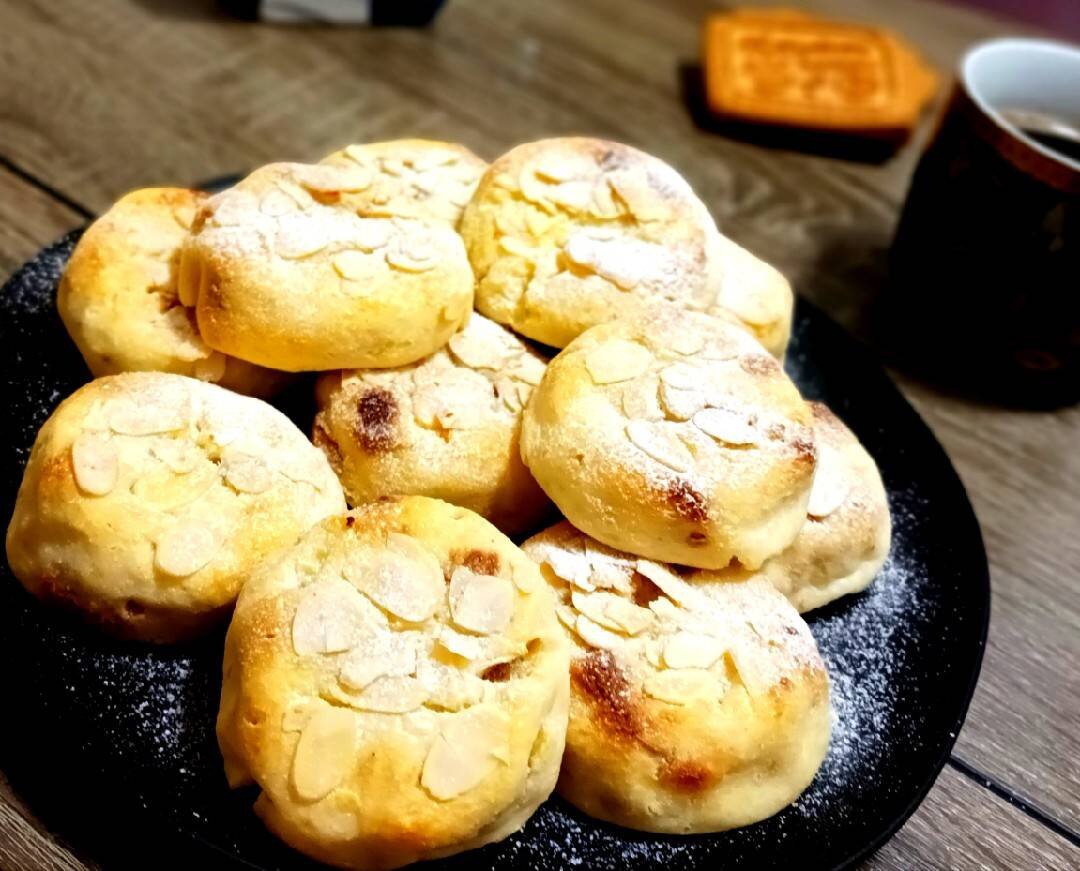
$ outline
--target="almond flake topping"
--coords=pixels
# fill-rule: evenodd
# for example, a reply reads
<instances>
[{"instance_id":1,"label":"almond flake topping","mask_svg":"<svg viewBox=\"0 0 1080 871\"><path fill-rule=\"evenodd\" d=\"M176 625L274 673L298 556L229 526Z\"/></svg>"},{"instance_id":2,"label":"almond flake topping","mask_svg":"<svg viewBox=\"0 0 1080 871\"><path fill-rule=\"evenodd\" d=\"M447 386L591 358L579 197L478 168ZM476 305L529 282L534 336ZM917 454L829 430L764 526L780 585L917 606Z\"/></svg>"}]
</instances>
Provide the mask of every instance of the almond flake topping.
<instances>
[{"instance_id":1,"label":"almond flake topping","mask_svg":"<svg viewBox=\"0 0 1080 871\"><path fill-rule=\"evenodd\" d=\"M654 460L677 472L686 472L693 466L694 460L690 452L674 433L659 423L640 420L633 420L626 425L626 434L632 444Z\"/></svg>"},{"instance_id":2,"label":"almond flake topping","mask_svg":"<svg viewBox=\"0 0 1080 871\"><path fill-rule=\"evenodd\" d=\"M673 669L692 668L708 669L724 652L724 645L717 639L711 636L687 632L679 632L667 640L663 655L666 666Z\"/></svg>"},{"instance_id":3,"label":"almond flake topping","mask_svg":"<svg viewBox=\"0 0 1080 871\"><path fill-rule=\"evenodd\" d=\"M469 631L486 635L502 631L508 626L513 616L515 593L512 583L506 579L496 576L478 574L465 566L456 566L451 577L449 591L450 611L455 624Z\"/></svg>"},{"instance_id":4,"label":"almond flake topping","mask_svg":"<svg viewBox=\"0 0 1080 871\"><path fill-rule=\"evenodd\" d=\"M817 460L812 487L807 508L808 515L818 519L824 518L839 508L846 500L851 488L850 483L845 472L845 466L842 456L839 452L827 445L819 444L817 450Z\"/></svg>"},{"instance_id":5,"label":"almond flake topping","mask_svg":"<svg viewBox=\"0 0 1080 871\"><path fill-rule=\"evenodd\" d=\"M666 670L647 676L642 688L647 696L672 704L681 705L694 698L703 696L718 687L718 681L707 671L692 669L682 669L678 670Z\"/></svg>"},{"instance_id":6,"label":"almond flake topping","mask_svg":"<svg viewBox=\"0 0 1080 871\"><path fill-rule=\"evenodd\" d=\"M357 554L345 567L345 576L385 611L409 622L423 622L433 615L442 597L444 584L441 568L433 555L419 544L414 548L395 539L397 547L380 552L372 551ZM408 536L400 537L409 540Z\"/></svg>"},{"instance_id":7,"label":"almond flake topping","mask_svg":"<svg viewBox=\"0 0 1080 871\"><path fill-rule=\"evenodd\" d=\"M129 399L116 399L109 403L108 412L109 426L114 432L124 435L141 436L176 431L186 427L188 420L188 411L186 404L178 408L154 403L140 405Z\"/></svg>"},{"instance_id":8,"label":"almond flake topping","mask_svg":"<svg viewBox=\"0 0 1080 871\"><path fill-rule=\"evenodd\" d=\"M227 366L226 356L216 351L211 351L209 355L195 361L193 369L194 376L200 380L212 383L217 383L224 377Z\"/></svg>"},{"instance_id":9,"label":"almond flake topping","mask_svg":"<svg viewBox=\"0 0 1080 871\"><path fill-rule=\"evenodd\" d=\"M372 172L361 166L328 164L319 164L315 165L296 165L293 171L294 178L307 189L322 192L333 192L338 191L352 193L367 189L372 183Z\"/></svg>"},{"instance_id":10,"label":"almond flake topping","mask_svg":"<svg viewBox=\"0 0 1080 871\"><path fill-rule=\"evenodd\" d=\"M382 260L357 250L343 250L334 255L332 265L336 273L343 279L347 281L363 281L372 278L381 267Z\"/></svg>"},{"instance_id":11,"label":"almond flake topping","mask_svg":"<svg viewBox=\"0 0 1080 871\"><path fill-rule=\"evenodd\" d=\"M478 786L496 768L500 756L505 756L509 723L505 712L489 705L477 705L450 718L434 741L425 760L421 776L421 785L437 800L448 801Z\"/></svg>"},{"instance_id":12,"label":"almond flake topping","mask_svg":"<svg viewBox=\"0 0 1080 871\"><path fill-rule=\"evenodd\" d=\"M179 523L167 531L157 542L155 550L155 564L158 569L171 576L180 578L190 576L208 564L217 552L219 545L211 531L204 526L191 521Z\"/></svg>"},{"instance_id":13,"label":"almond flake topping","mask_svg":"<svg viewBox=\"0 0 1080 871\"><path fill-rule=\"evenodd\" d=\"M252 455L238 452L229 452L223 460L224 480L238 492L256 495L264 492L269 489L272 483L272 473L263 460Z\"/></svg>"},{"instance_id":14,"label":"almond flake topping","mask_svg":"<svg viewBox=\"0 0 1080 871\"><path fill-rule=\"evenodd\" d=\"M438 254L433 241L425 232L410 228L401 232L391 240L386 253L387 262L400 269L411 272L423 272L434 268L438 259Z\"/></svg>"},{"instance_id":15,"label":"almond flake topping","mask_svg":"<svg viewBox=\"0 0 1080 871\"><path fill-rule=\"evenodd\" d=\"M420 634L413 632L374 635L360 640L344 657L339 674L340 681L347 689L362 690L381 677L404 677L413 674L416 669Z\"/></svg>"},{"instance_id":16,"label":"almond flake topping","mask_svg":"<svg viewBox=\"0 0 1080 871\"><path fill-rule=\"evenodd\" d=\"M604 628L584 615L580 613L575 622L575 630L577 634L588 646L601 649L616 650L621 648L623 641L622 637Z\"/></svg>"},{"instance_id":17,"label":"almond flake topping","mask_svg":"<svg viewBox=\"0 0 1080 871\"><path fill-rule=\"evenodd\" d=\"M76 438L71 448L71 460L75 480L79 488L86 493L95 496L103 496L112 491L116 484L118 476L119 462L115 447L103 437L95 433L83 432Z\"/></svg>"},{"instance_id":18,"label":"almond flake topping","mask_svg":"<svg viewBox=\"0 0 1080 871\"><path fill-rule=\"evenodd\" d=\"M705 407L706 401L705 396L697 390L676 388L664 382L660 389L660 398L664 409L670 417L680 421L691 419L694 415Z\"/></svg>"},{"instance_id":19,"label":"almond flake topping","mask_svg":"<svg viewBox=\"0 0 1080 871\"><path fill-rule=\"evenodd\" d=\"M631 380L643 374L648 368L652 359L650 352L638 344L627 340L617 339L596 347L589 351L585 359L585 365L594 383L601 385Z\"/></svg>"},{"instance_id":20,"label":"almond flake topping","mask_svg":"<svg viewBox=\"0 0 1080 871\"><path fill-rule=\"evenodd\" d=\"M451 336L448 344L451 352L461 363L471 368L497 370L502 368L507 358L507 344L496 331L487 328L487 323L473 317L464 330Z\"/></svg>"},{"instance_id":21,"label":"almond flake topping","mask_svg":"<svg viewBox=\"0 0 1080 871\"><path fill-rule=\"evenodd\" d=\"M740 413L724 408L708 408L696 412L692 419L695 426L713 439L737 446L759 445L763 436L749 421L745 413Z\"/></svg>"},{"instance_id":22,"label":"almond flake topping","mask_svg":"<svg viewBox=\"0 0 1080 871\"><path fill-rule=\"evenodd\" d=\"M300 655L335 653L349 650L363 638L388 628L387 619L354 586L343 579L330 577L315 582L304 590L297 606L292 625L292 638L294 650Z\"/></svg>"},{"instance_id":23,"label":"almond flake topping","mask_svg":"<svg viewBox=\"0 0 1080 871\"><path fill-rule=\"evenodd\" d=\"M662 369L659 374L660 379L664 384L679 390L700 390L703 385L703 380L706 374L701 368L682 363L675 363Z\"/></svg>"},{"instance_id":24,"label":"almond flake topping","mask_svg":"<svg viewBox=\"0 0 1080 871\"><path fill-rule=\"evenodd\" d=\"M295 199L279 189L274 189L264 195L259 206L261 213L271 217L279 217L300 210Z\"/></svg>"},{"instance_id":25,"label":"almond flake topping","mask_svg":"<svg viewBox=\"0 0 1080 871\"><path fill-rule=\"evenodd\" d=\"M622 401L622 408L625 415L632 420L662 420L664 416L664 411L659 402L658 397L659 382L656 376L649 376L628 384L623 388Z\"/></svg>"},{"instance_id":26,"label":"almond flake topping","mask_svg":"<svg viewBox=\"0 0 1080 871\"><path fill-rule=\"evenodd\" d=\"M339 698L345 699L349 705L362 710L383 713L403 714L417 709L428 699L428 692L417 678L408 676L392 676L386 675L377 678L358 694L342 694Z\"/></svg>"},{"instance_id":27,"label":"almond flake topping","mask_svg":"<svg viewBox=\"0 0 1080 871\"><path fill-rule=\"evenodd\" d=\"M321 706L311 716L300 736L295 752L292 768L292 783L299 797L305 801L312 802L320 800L341 783L353 763L356 746L356 718L352 712L338 707Z\"/></svg>"},{"instance_id":28,"label":"almond flake topping","mask_svg":"<svg viewBox=\"0 0 1080 871\"><path fill-rule=\"evenodd\" d=\"M162 439L154 442L150 450L151 454L166 465L173 473L183 475L191 473L196 467L202 456L201 452L192 444L184 440Z\"/></svg>"}]
</instances>

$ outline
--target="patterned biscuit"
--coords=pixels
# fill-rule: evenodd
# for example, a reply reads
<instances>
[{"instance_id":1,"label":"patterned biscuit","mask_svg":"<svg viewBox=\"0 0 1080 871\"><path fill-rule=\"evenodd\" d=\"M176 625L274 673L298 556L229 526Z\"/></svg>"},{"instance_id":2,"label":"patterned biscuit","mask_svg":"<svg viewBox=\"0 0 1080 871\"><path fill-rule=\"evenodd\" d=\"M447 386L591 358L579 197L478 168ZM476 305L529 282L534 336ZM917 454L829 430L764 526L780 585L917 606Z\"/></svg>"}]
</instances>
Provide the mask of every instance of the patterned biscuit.
<instances>
[{"instance_id":1,"label":"patterned biscuit","mask_svg":"<svg viewBox=\"0 0 1080 871\"><path fill-rule=\"evenodd\" d=\"M760 573L775 585L801 613L820 607L843 595L861 591L869 585L886 560L890 545L891 521L886 493L876 464L852 432L823 403L810 403L819 458L807 509L807 519L791 546L765 563Z\"/></svg>"},{"instance_id":2,"label":"patterned biscuit","mask_svg":"<svg viewBox=\"0 0 1080 871\"><path fill-rule=\"evenodd\" d=\"M417 139L406 139L384 142L349 145L324 159L322 163L364 168L371 176L370 184L362 190L342 193L342 201L362 217L403 217L445 222L455 227L488 164L461 144Z\"/></svg>"},{"instance_id":3,"label":"patterned biscuit","mask_svg":"<svg viewBox=\"0 0 1080 871\"><path fill-rule=\"evenodd\" d=\"M551 505L520 459L519 443L522 409L546 368L544 359L506 329L474 312L465 328L451 337L448 347L414 364L393 370L353 370L324 374L317 386L319 408L312 439L323 449L342 482L351 505L377 501L394 495L422 495L442 499L480 513L508 535L534 529Z\"/></svg>"},{"instance_id":4,"label":"patterned biscuit","mask_svg":"<svg viewBox=\"0 0 1080 871\"><path fill-rule=\"evenodd\" d=\"M399 366L415 361L440 348L467 319L473 300L473 278L460 237L445 224L402 218L360 218L341 202L344 196L367 185L369 174L360 166L272 164L255 171L236 186L211 198L196 217L192 235L183 251L179 286L181 302L196 307L200 332L208 345L246 360L290 371Z\"/></svg>"},{"instance_id":5,"label":"patterned biscuit","mask_svg":"<svg viewBox=\"0 0 1080 871\"><path fill-rule=\"evenodd\" d=\"M558 791L588 815L636 829L670 833L710 832L741 826L769 817L794 800L811 781L825 754L830 734L828 676L808 628L788 602L767 582L738 571L690 571L681 577L670 567L609 549L563 522L524 543L523 550L537 562L557 597L556 611L572 642L570 719Z\"/></svg>"},{"instance_id":6,"label":"patterned biscuit","mask_svg":"<svg viewBox=\"0 0 1080 871\"><path fill-rule=\"evenodd\" d=\"M816 461L810 411L778 364L748 333L724 320L690 312L666 310L604 324L588 330L551 361L526 410L522 427L522 458L545 491L572 524L609 545L657 560L714 569L726 567L733 558L752 569L791 544L804 520Z\"/></svg>"},{"instance_id":7,"label":"patterned biscuit","mask_svg":"<svg viewBox=\"0 0 1080 871\"><path fill-rule=\"evenodd\" d=\"M741 257L729 271L721 258L729 252L707 210L682 177L661 160L622 144L586 138L547 139L516 147L489 166L462 218L461 229L477 279L477 307L481 312L531 338L561 348L590 326L664 302L699 311L742 297L732 285L723 286L725 271L746 272L756 263L768 276L748 282L741 295L760 289L776 299L756 308L750 301L742 304L759 318L761 309L782 311L791 302L767 265Z\"/></svg>"},{"instance_id":8,"label":"patterned biscuit","mask_svg":"<svg viewBox=\"0 0 1080 871\"><path fill-rule=\"evenodd\" d=\"M98 379L79 389L56 409L39 432L26 467L7 534L7 556L14 575L36 596L68 604L119 636L164 642L195 635L225 614L251 570L265 557L295 542L314 522L344 509L343 493L325 459L290 421L267 404L194 379L163 373L127 373Z\"/></svg>"},{"instance_id":9,"label":"patterned biscuit","mask_svg":"<svg viewBox=\"0 0 1080 871\"><path fill-rule=\"evenodd\" d=\"M290 845L323 862L349 869L393 868L417 860L444 856L502 839L520 827L554 788L563 751L568 704L568 644L555 618L552 597L535 564L490 524L463 508L419 496L365 506L316 526L284 559L268 564L243 589L226 640L218 736L231 785L255 782L262 791L255 808L268 827Z\"/></svg>"},{"instance_id":10,"label":"patterned biscuit","mask_svg":"<svg viewBox=\"0 0 1080 871\"><path fill-rule=\"evenodd\" d=\"M195 213L208 197L203 192L174 188L139 189L124 196L83 233L69 260L58 289L57 305L61 318L93 374L98 377L128 371L161 371L196 377L249 395L268 396L284 385L287 376L214 351L204 343L196 329L194 312L180 303L177 291L177 271L180 249L189 232Z\"/></svg>"}]
</instances>

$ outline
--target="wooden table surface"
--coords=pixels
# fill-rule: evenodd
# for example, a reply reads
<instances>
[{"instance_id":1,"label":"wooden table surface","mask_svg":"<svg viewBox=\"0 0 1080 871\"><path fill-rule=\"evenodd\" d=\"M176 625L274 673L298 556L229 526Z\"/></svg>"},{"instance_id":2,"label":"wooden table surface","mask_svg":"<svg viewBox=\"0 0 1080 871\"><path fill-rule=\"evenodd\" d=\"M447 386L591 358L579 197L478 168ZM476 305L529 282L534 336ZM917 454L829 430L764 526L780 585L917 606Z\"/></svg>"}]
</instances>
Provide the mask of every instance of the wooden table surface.
<instances>
[{"instance_id":1,"label":"wooden table surface","mask_svg":"<svg viewBox=\"0 0 1080 871\"><path fill-rule=\"evenodd\" d=\"M802 292L864 338L866 307L881 286L894 222L929 121L910 144L884 163L861 162L738 141L696 128L682 98L683 71L696 61L699 22L710 4L696 0L549 0L453 0L432 30L289 29L238 22L222 17L215 3L196 0L8 0L0 5L0 278L46 243L104 209L125 190L142 186L191 183L278 159L314 159L347 142L413 135L460 140L490 159L519 141L555 134L586 133L627 141L667 159L688 176L730 236L783 269ZM955 752L927 799L899 833L864 866L870 868L1078 868L1080 860L1080 407L1051 413L1004 410L948 395L898 376L905 392L944 443L966 485L982 524L992 569L993 617L982 677ZM946 74L970 42L1021 28L971 11L917 0L786 0L790 4L896 27ZM52 828L0 777L0 870L106 868L94 838Z\"/></svg>"}]
</instances>

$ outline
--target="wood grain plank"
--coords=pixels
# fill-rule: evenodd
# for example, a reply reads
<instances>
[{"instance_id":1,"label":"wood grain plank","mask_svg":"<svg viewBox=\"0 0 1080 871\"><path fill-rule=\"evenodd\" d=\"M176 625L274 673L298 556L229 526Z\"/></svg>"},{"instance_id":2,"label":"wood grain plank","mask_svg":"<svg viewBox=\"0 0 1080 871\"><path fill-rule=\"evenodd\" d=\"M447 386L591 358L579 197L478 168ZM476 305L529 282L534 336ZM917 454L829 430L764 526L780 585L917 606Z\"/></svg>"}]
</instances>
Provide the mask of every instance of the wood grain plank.
<instances>
[{"instance_id":1,"label":"wood grain plank","mask_svg":"<svg viewBox=\"0 0 1080 871\"><path fill-rule=\"evenodd\" d=\"M54 240L65 232L85 222L84 218L8 170L0 166L0 282L44 245Z\"/></svg>"},{"instance_id":2,"label":"wood grain plank","mask_svg":"<svg viewBox=\"0 0 1080 871\"><path fill-rule=\"evenodd\" d=\"M1080 849L1053 833L1015 807L998 798L954 769L946 768L925 801L899 832L862 866L866 871L912 871L916 869L975 869L1022 868L1034 871L1059 871L1080 866Z\"/></svg>"},{"instance_id":3,"label":"wood grain plank","mask_svg":"<svg viewBox=\"0 0 1080 871\"><path fill-rule=\"evenodd\" d=\"M4 871L98 871L98 865L80 859L35 820L11 789L5 778L0 773L0 868Z\"/></svg>"}]
</instances>

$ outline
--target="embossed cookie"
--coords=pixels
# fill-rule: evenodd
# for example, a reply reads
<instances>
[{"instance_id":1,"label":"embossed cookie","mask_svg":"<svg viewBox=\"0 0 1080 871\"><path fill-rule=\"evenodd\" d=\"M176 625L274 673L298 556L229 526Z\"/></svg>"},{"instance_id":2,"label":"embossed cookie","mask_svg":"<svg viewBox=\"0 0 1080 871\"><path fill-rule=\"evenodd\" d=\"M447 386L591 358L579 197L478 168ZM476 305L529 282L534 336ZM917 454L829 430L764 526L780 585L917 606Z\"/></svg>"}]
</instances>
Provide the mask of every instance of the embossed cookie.
<instances>
[{"instance_id":1,"label":"embossed cookie","mask_svg":"<svg viewBox=\"0 0 1080 871\"><path fill-rule=\"evenodd\" d=\"M807 508L807 519L794 541L785 551L766 562L761 571L802 613L820 607L843 595L861 591L869 585L883 565L890 547L891 521L887 497L877 466L855 435L823 403L811 402L818 455L814 482Z\"/></svg>"},{"instance_id":2,"label":"embossed cookie","mask_svg":"<svg viewBox=\"0 0 1080 871\"><path fill-rule=\"evenodd\" d=\"M468 203L487 164L465 147L456 143L416 139L405 139L376 143L352 144L324 159L322 163L361 169L370 175L370 183L361 190L342 192L341 201L362 217L403 217L445 222L456 228L464 207Z\"/></svg>"},{"instance_id":3,"label":"embossed cookie","mask_svg":"<svg viewBox=\"0 0 1080 871\"><path fill-rule=\"evenodd\" d=\"M290 371L399 366L412 362L440 348L468 317L473 301L473 278L460 237L447 224L404 218L359 218L341 199L369 185L369 174L360 166L272 164L255 171L236 186L212 197L196 216L192 234L183 251L179 286L181 302L196 307L200 332L209 346L249 361Z\"/></svg>"},{"instance_id":4,"label":"embossed cookie","mask_svg":"<svg viewBox=\"0 0 1080 871\"><path fill-rule=\"evenodd\" d=\"M675 170L656 158L623 144L585 138L558 138L520 145L494 162L484 174L460 224L477 280L477 309L529 337L560 348L589 327L663 302L699 312L733 299L755 318L781 316L784 302L790 307L790 292L777 284L770 267L753 259L769 275L764 279L753 278L741 291L725 279L725 273L748 271L744 256L730 269L719 259L729 252L704 204ZM742 298L760 291L769 297L761 306Z\"/></svg>"},{"instance_id":5,"label":"embossed cookie","mask_svg":"<svg viewBox=\"0 0 1080 871\"><path fill-rule=\"evenodd\" d=\"M231 785L254 783L262 790L254 808L268 828L293 847L322 862L349 869L383 869L447 855L500 840L519 828L554 788L563 751L568 703L568 644L554 614L552 595L535 564L491 525L468 510L421 496L365 506L316 526L285 558L269 563L244 586L227 635L217 732Z\"/></svg>"},{"instance_id":6,"label":"embossed cookie","mask_svg":"<svg viewBox=\"0 0 1080 871\"><path fill-rule=\"evenodd\" d=\"M39 432L23 476L6 539L8 561L15 576L36 596L73 607L118 636L164 642L194 635L221 618L231 606L244 580L261 560L294 543L314 522L345 509L342 490L325 459L287 418L267 404L194 379L164 373L127 373L98 379L79 389L56 409Z\"/></svg>"},{"instance_id":7,"label":"embossed cookie","mask_svg":"<svg viewBox=\"0 0 1080 871\"><path fill-rule=\"evenodd\" d=\"M287 376L214 351L202 340L196 328L194 311L179 303L177 273L180 249L189 232L195 213L208 197L202 192L174 187L136 190L124 196L85 231L71 255L58 289L57 305L61 318L94 376L101 376L127 371L161 371L196 377L249 395L268 396L282 386Z\"/></svg>"},{"instance_id":8,"label":"embossed cookie","mask_svg":"<svg viewBox=\"0 0 1080 871\"><path fill-rule=\"evenodd\" d=\"M521 460L519 446L522 409L544 373L545 360L505 328L474 312L464 329L452 336L447 347L417 363L390 370L352 370L325 374L316 386L320 410L314 423L313 440L323 449L342 482L351 505L398 495L423 495L442 499L480 513L509 535L534 528L551 505Z\"/></svg>"},{"instance_id":9,"label":"embossed cookie","mask_svg":"<svg viewBox=\"0 0 1080 871\"><path fill-rule=\"evenodd\" d=\"M563 522L525 542L522 549L537 562L557 597L556 612L572 642L570 718L558 792L588 815L636 829L669 833L709 832L750 824L778 812L808 786L826 753L830 730L828 676L809 629L789 603L768 582L739 571L690 571L680 576L670 567L609 549Z\"/></svg>"},{"instance_id":10,"label":"embossed cookie","mask_svg":"<svg viewBox=\"0 0 1080 871\"><path fill-rule=\"evenodd\" d=\"M616 321L589 329L551 361L524 414L522 429L522 459L551 499L575 526L609 545L653 559L705 568L724 568L734 559L752 569L791 544L804 520L816 463L810 411L775 359L741 328L714 316L668 310Z\"/></svg>"}]
</instances>

